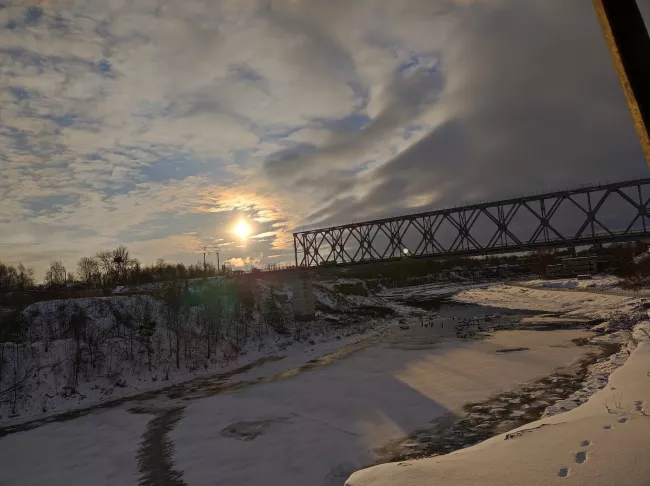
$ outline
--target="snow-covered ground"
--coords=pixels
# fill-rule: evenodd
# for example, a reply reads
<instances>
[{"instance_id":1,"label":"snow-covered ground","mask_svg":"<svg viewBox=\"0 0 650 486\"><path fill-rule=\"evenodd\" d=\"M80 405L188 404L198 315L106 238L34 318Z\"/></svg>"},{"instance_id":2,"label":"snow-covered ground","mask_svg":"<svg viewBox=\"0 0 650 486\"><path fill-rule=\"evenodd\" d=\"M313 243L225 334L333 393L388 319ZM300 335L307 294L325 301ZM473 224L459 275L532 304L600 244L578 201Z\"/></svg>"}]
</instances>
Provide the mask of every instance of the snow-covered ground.
<instances>
[{"instance_id":1,"label":"snow-covered ground","mask_svg":"<svg viewBox=\"0 0 650 486\"><path fill-rule=\"evenodd\" d=\"M527 280L525 285L530 285L542 288L559 288L576 289L599 290L603 290L618 289L620 286L620 279L617 277L609 275L597 275L589 280L578 280L577 278L561 279L547 279Z\"/></svg>"},{"instance_id":2,"label":"snow-covered ground","mask_svg":"<svg viewBox=\"0 0 650 486\"><path fill-rule=\"evenodd\" d=\"M149 420L149 416L129 413L124 410L111 410L110 412L93 414L70 421L48 424L25 433L15 434L0 440L0 484L5 485L36 486L70 486L91 484L95 486L134 485L139 483L138 463L136 459L139 443Z\"/></svg>"},{"instance_id":3,"label":"snow-covered ground","mask_svg":"<svg viewBox=\"0 0 650 486\"><path fill-rule=\"evenodd\" d=\"M456 340L453 325L473 311L484 317L495 310L452 305L433 311L422 311L386 301L386 296L360 295L368 290L355 281L345 282L347 295L336 295L336 282L317 286L320 305L334 313L353 305L390 307L399 313L394 320L379 320L364 334L329 339L273 351L284 358L208 381L185 385L179 392L148 396L77 417L66 417L31 430L0 435L0 485L168 484L193 486L223 484L255 486L268 484L341 486L352 472L380 461L385 445L402 439L448 414L460 414L465 403L480 401L551 374L558 368L575 363L595 347L575 345L574 339L596 336L585 330L528 331L524 330L499 331L484 339ZM483 285L460 292L457 301L514 309L529 309L611 319L633 313L638 322L640 301L610 296ZM573 448L565 447L566 462L543 444L526 446L526 455L512 456L522 461L536 457L535 447L539 447L544 461L535 467L538 475L553 469L550 481L530 484L550 484L564 466L570 469L566 480L580 482L581 466L571 464L571 454L587 451L588 465L603 457L599 446L608 437L580 429L584 435ZM427 461L371 469L354 475L350 484L409 485L412 478L390 480ZM445 295L444 288L436 284L411 290L409 297ZM650 396L638 398L624 389L633 409L644 410ZM504 442L518 455L516 442L553 428L549 426ZM413 484L435 484L426 467ZM641 346L643 365L650 371L650 351ZM452 474L468 474L461 460ZM568 412L544 420L561 422ZM602 361L602 374L615 368ZM503 453L476 460L488 462ZM518 469L514 461L505 474ZM525 349L520 352L498 352L506 349ZM589 440L591 444L579 449L582 440ZM490 466L489 473L498 474L497 466ZM611 421L612 429L626 424ZM617 373L634 363L631 358ZM592 392L601 387L596 379ZM600 337L610 340L615 333Z\"/></svg>"},{"instance_id":4,"label":"snow-covered ground","mask_svg":"<svg viewBox=\"0 0 650 486\"><path fill-rule=\"evenodd\" d=\"M420 299L424 300L452 295L464 290L478 288L488 288L490 284L466 284L432 283L423 285L404 287L398 287L384 290L378 294L381 297L392 300L397 300L406 301L416 299Z\"/></svg>"},{"instance_id":5,"label":"snow-covered ground","mask_svg":"<svg viewBox=\"0 0 650 486\"><path fill-rule=\"evenodd\" d=\"M381 306L384 302L372 295L342 295L323 286L316 291L316 301L321 308L335 312L347 311L351 316L332 316L321 312L316 320L308 324L301 324L302 340L297 343L293 336L279 335L271 330L262 336L251 339L235 358L224 358L226 342L222 339L222 348L213 349L210 360L203 353L205 346L196 344L200 336L191 311L185 318L188 330L195 332L196 336L186 333L186 339L195 339L193 347L200 348L201 353L190 353L188 360L181 356L178 369L167 351L174 338L169 338L168 310L164 302L147 295L127 295L47 301L35 303L24 310L23 317L28 324L24 344L0 343L0 427L42 418L73 410L81 409L167 387L199 377L227 372L269 356L318 356L332 350L331 340L336 348L352 343L373 333L388 322L388 318L367 318L355 323L348 322L355 311L366 306ZM71 337L73 315L83 314L84 369L77 373L77 383L72 386L77 344ZM150 370L145 349L139 339L137 327L148 320L153 323L154 332L151 338L154 359ZM222 278L190 280L190 289L219 282ZM286 302L291 296L291 286L285 285L276 289L277 294L285 294ZM12 393L1 393L12 388L15 382L20 382L20 392L15 401ZM262 316L254 314L252 325L259 326ZM268 283L258 282L261 292L267 291ZM95 355L95 364L89 359L91 349ZM350 282L365 285L360 280ZM338 327L332 325L332 321L338 321Z\"/></svg>"},{"instance_id":6,"label":"snow-covered ground","mask_svg":"<svg viewBox=\"0 0 650 486\"><path fill-rule=\"evenodd\" d=\"M382 465L355 473L346 484L352 486L467 486L479 484L504 486L569 484L597 486L622 485L628 486L647 485L650 477L650 461L646 460L650 437L650 343L644 342L636 349L625 365L614 372L610 377L608 386L594 395L587 403L572 411L540 420L488 440L478 445L443 456L423 460Z\"/></svg>"},{"instance_id":7,"label":"snow-covered ground","mask_svg":"<svg viewBox=\"0 0 650 486\"><path fill-rule=\"evenodd\" d=\"M485 341L464 342L450 341L425 349L399 348L407 338L398 329L383 344L362 350L343 361L280 382L263 384L229 396L217 396L192 404L187 408L185 417L170 435L176 446L174 461L190 485L230 484L265 485L270 481L287 486L314 484L340 484L352 471L378 460L374 451L470 401L481 399L550 372L558 366L570 363L580 357L583 351L576 347L564 347L572 338L587 335L580 331L562 331L540 335L530 331L500 333ZM230 428L234 430L252 428L261 434L252 440L223 433ZM525 356L499 354L494 350L515 345L531 348ZM217 469L213 466L216 456L222 463Z\"/></svg>"},{"instance_id":8,"label":"snow-covered ground","mask_svg":"<svg viewBox=\"0 0 650 486\"><path fill-rule=\"evenodd\" d=\"M585 331L558 331L543 333L528 331L504 331L484 340L443 340L449 327L421 328L418 317L408 320L411 329L404 330L395 325L382 334L352 346L352 351L318 363L307 355L295 355L233 377L232 381L251 382L230 392L190 402L162 397L149 400L143 405L164 409L178 406L185 407L175 428L163 438L171 443L169 462L182 478L186 485L238 484L255 485L280 484L288 486L310 484L341 485L354 470L374 463L380 456L376 450L471 401L482 399L552 372L557 367L571 363L582 356L587 349L571 345L571 339L588 335ZM60 422L0 438L0 458L21 456L9 469L0 467L0 484L97 484L109 484L102 477L95 480L87 465L76 466L78 459L68 457L60 463L70 467L60 481L56 476L57 466L49 461L39 468L32 467L42 453L42 447L30 447L34 440L54 449L75 451L87 447L90 452L99 440L121 445L114 453L98 459L98 474L112 473L113 484L138 484L132 472L139 468L141 481L146 469L139 460L149 439L140 421L130 431L121 426L110 432L102 424L120 421L132 403L114 409L102 410L70 422ZM496 349L523 346L530 348L525 354L496 353ZM117 467L127 454L118 451L137 451L127 465ZM66 430L70 423L76 441L75 446L70 448ZM99 436L92 433L94 420L100 428ZM136 439L134 431L143 432L142 439ZM450 319L435 321L450 326Z\"/></svg>"},{"instance_id":9,"label":"snow-covered ground","mask_svg":"<svg viewBox=\"0 0 650 486\"><path fill-rule=\"evenodd\" d=\"M618 313L626 313L638 306L639 299L612 295L606 295L577 292L559 292L551 290L525 288L503 284L499 284L476 289L465 290L454 296L454 300L459 302L513 309L526 309L565 314L569 316L581 316L593 318L608 318Z\"/></svg>"}]
</instances>

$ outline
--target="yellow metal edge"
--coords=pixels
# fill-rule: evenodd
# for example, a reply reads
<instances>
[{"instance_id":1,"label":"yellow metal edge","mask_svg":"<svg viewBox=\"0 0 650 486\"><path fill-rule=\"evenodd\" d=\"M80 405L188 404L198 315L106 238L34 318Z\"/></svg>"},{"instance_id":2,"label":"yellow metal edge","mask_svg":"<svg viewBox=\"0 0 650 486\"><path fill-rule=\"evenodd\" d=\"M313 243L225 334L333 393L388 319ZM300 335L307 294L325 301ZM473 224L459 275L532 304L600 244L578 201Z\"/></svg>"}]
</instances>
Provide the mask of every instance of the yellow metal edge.
<instances>
[{"instance_id":1,"label":"yellow metal edge","mask_svg":"<svg viewBox=\"0 0 650 486\"><path fill-rule=\"evenodd\" d=\"M649 165L650 165L650 137L635 96L630 84L629 79L625 70L619 50L617 45L604 7L603 0L593 0L593 4L605 38L606 43L609 49L631 113L635 127L639 136L644 154Z\"/></svg>"}]
</instances>

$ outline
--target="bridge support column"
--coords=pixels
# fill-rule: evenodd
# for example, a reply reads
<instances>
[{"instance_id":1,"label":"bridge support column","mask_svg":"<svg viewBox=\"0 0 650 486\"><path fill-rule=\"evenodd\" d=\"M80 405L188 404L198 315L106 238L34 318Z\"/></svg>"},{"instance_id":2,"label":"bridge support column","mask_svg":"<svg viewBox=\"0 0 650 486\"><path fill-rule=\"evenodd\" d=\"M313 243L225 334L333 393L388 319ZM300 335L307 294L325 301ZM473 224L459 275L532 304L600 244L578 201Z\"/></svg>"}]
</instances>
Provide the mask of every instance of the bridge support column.
<instances>
[{"instance_id":1,"label":"bridge support column","mask_svg":"<svg viewBox=\"0 0 650 486\"><path fill-rule=\"evenodd\" d=\"M294 316L296 320L305 321L315 319L315 306L312 281L307 275L300 276L295 277L292 283L293 291L293 306Z\"/></svg>"}]
</instances>

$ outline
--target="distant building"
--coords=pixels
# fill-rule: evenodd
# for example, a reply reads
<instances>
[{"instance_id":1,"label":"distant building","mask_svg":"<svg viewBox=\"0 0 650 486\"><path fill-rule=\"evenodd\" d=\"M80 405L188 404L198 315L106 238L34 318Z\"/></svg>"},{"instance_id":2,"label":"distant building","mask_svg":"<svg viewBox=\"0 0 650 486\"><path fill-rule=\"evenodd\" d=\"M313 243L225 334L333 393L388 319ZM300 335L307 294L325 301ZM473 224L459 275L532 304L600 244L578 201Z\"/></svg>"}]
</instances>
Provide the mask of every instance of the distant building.
<instances>
[{"instance_id":1,"label":"distant building","mask_svg":"<svg viewBox=\"0 0 650 486\"><path fill-rule=\"evenodd\" d=\"M549 278L557 277L562 275L564 272L563 265L561 264L553 264L551 265L547 265L545 269L545 276Z\"/></svg>"},{"instance_id":2,"label":"distant building","mask_svg":"<svg viewBox=\"0 0 650 486\"><path fill-rule=\"evenodd\" d=\"M584 256L582 257L577 257L563 258L559 264L546 265L544 274L547 278L551 278L563 276L589 275L598 272L598 258L595 256Z\"/></svg>"},{"instance_id":3,"label":"distant building","mask_svg":"<svg viewBox=\"0 0 650 486\"><path fill-rule=\"evenodd\" d=\"M593 256L585 256L583 257L578 257L562 259L561 264L566 275L588 274L597 272L597 257Z\"/></svg>"}]
</instances>

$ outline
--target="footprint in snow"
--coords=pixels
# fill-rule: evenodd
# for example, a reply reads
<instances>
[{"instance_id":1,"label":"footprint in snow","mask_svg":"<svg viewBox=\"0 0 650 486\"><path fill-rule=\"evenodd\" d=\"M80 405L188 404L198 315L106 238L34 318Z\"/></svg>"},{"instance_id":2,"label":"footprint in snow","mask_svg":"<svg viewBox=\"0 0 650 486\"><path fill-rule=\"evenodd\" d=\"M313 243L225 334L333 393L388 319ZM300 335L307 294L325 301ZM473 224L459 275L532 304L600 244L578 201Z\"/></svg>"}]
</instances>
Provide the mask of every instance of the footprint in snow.
<instances>
[{"instance_id":1,"label":"footprint in snow","mask_svg":"<svg viewBox=\"0 0 650 486\"><path fill-rule=\"evenodd\" d=\"M558 472L558 476L563 478L568 476L570 471L569 468L561 468Z\"/></svg>"},{"instance_id":2,"label":"footprint in snow","mask_svg":"<svg viewBox=\"0 0 650 486\"><path fill-rule=\"evenodd\" d=\"M607 430L611 429L611 426L610 425L606 425L603 427L606 431Z\"/></svg>"},{"instance_id":3,"label":"footprint in snow","mask_svg":"<svg viewBox=\"0 0 650 486\"><path fill-rule=\"evenodd\" d=\"M623 424L627 422L630 419L626 417L621 417L618 421L618 422Z\"/></svg>"},{"instance_id":4,"label":"footprint in snow","mask_svg":"<svg viewBox=\"0 0 650 486\"><path fill-rule=\"evenodd\" d=\"M581 443L581 447L587 447L591 445L591 441L589 440L583 440Z\"/></svg>"},{"instance_id":5,"label":"footprint in snow","mask_svg":"<svg viewBox=\"0 0 650 486\"><path fill-rule=\"evenodd\" d=\"M575 454L575 461L577 464L581 464L585 462L587 459L587 452L583 451L581 451Z\"/></svg>"}]
</instances>

